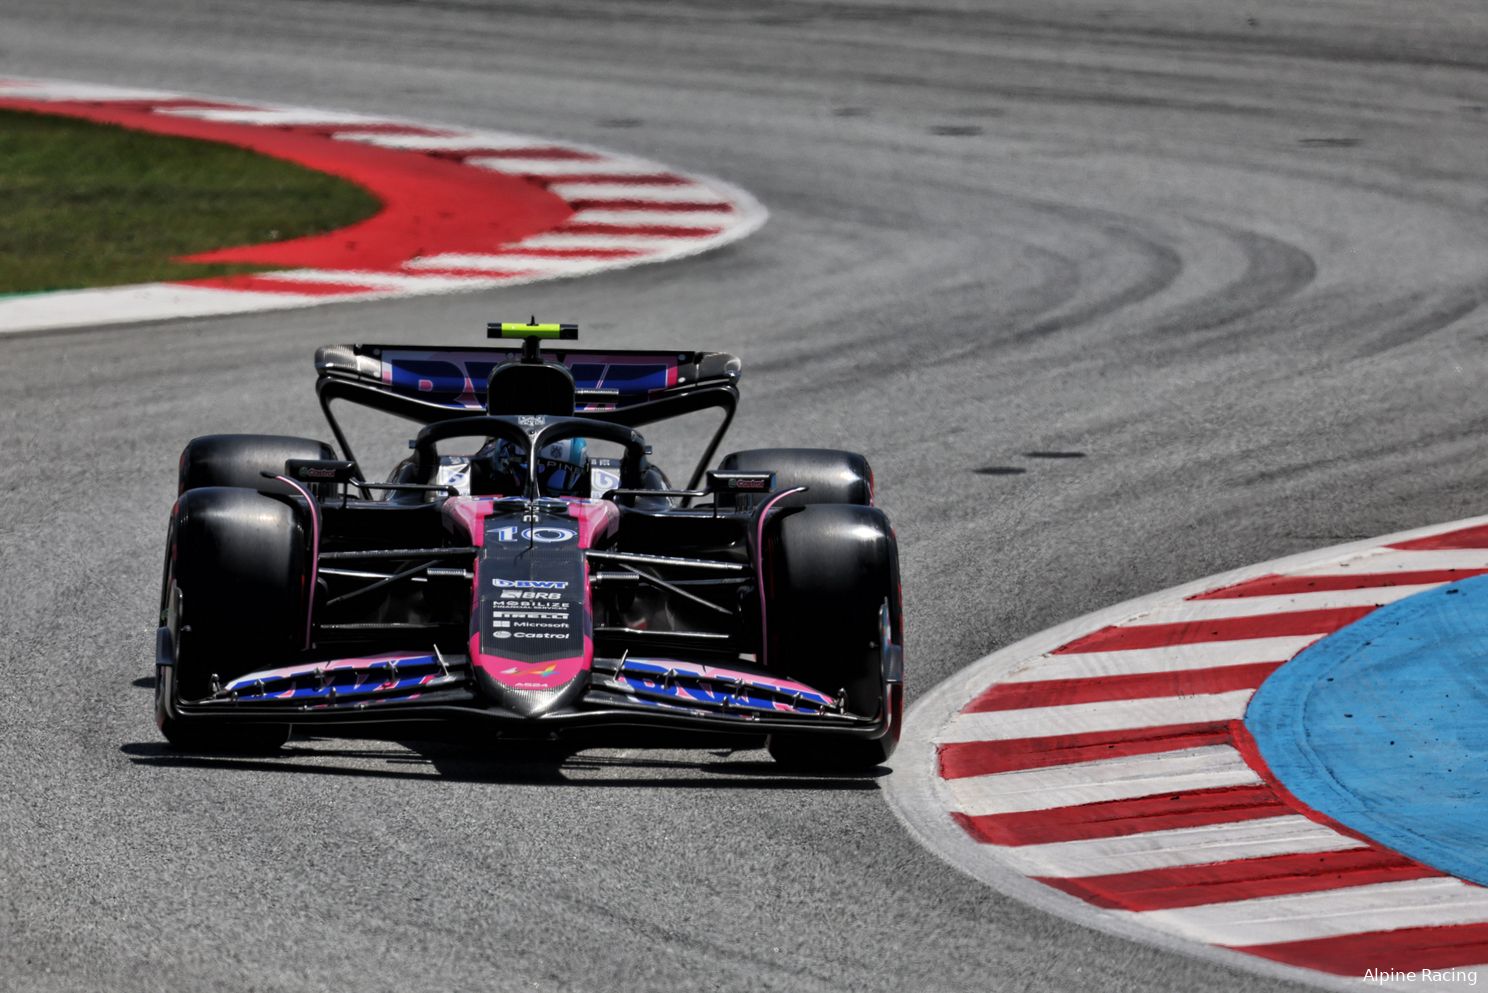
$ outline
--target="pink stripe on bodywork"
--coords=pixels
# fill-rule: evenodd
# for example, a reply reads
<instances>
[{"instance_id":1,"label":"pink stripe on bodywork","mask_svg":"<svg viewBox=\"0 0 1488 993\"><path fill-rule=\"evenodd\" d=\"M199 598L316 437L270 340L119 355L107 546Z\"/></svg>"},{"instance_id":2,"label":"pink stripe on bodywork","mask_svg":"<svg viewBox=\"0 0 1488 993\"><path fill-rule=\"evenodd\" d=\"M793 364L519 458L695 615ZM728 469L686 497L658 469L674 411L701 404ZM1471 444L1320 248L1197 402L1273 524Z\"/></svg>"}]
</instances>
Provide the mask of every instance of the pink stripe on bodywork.
<instances>
[{"instance_id":1,"label":"pink stripe on bodywork","mask_svg":"<svg viewBox=\"0 0 1488 993\"><path fill-rule=\"evenodd\" d=\"M620 513L615 503L605 500L594 501L577 498L565 498L569 505L568 513L579 522L579 547L586 549L595 547L596 540L608 537L618 528Z\"/></svg>"},{"instance_id":2,"label":"pink stripe on bodywork","mask_svg":"<svg viewBox=\"0 0 1488 993\"><path fill-rule=\"evenodd\" d=\"M780 501L787 497L807 490L806 486L799 486L778 492L766 502L759 512L756 536L756 577L760 603L761 625L761 639L759 660L762 665L768 664L769 642L763 559L764 557L763 532L768 515Z\"/></svg>"},{"instance_id":3,"label":"pink stripe on bodywork","mask_svg":"<svg viewBox=\"0 0 1488 993\"><path fill-rule=\"evenodd\" d=\"M451 522L456 524L466 532L473 546L483 548L484 538L484 529L480 523L490 515L494 505L489 498L455 496L447 499L443 505L442 512Z\"/></svg>"},{"instance_id":4,"label":"pink stripe on bodywork","mask_svg":"<svg viewBox=\"0 0 1488 993\"><path fill-rule=\"evenodd\" d=\"M261 680L265 681L312 674L318 670L324 672L353 671L366 669L376 665L407 660L432 658L429 652L403 652L298 664L273 669L251 672L228 683L229 688Z\"/></svg>"},{"instance_id":5,"label":"pink stripe on bodywork","mask_svg":"<svg viewBox=\"0 0 1488 993\"><path fill-rule=\"evenodd\" d=\"M483 654L480 649L478 629L470 638L470 653L474 664L501 685L524 691L555 690L567 685L590 668L593 656L592 616L588 600L589 568L585 561L582 572L582 589L575 593L585 599L581 607L584 617L583 652L581 656L535 663L522 662ZM620 512L613 502L566 498L569 515L578 522L578 547L585 549L591 547L597 538L608 537L618 526ZM479 593L477 589L474 609L479 610Z\"/></svg>"},{"instance_id":6,"label":"pink stripe on bodywork","mask_svg":"<svg viewBox=\"0 0 1488 993\"><path fill-rule=\"evenodd\" d=\"M301 484L287 476L277 475L275 479L289 486L296 491L306 500L311 517L310 570L307 599L304 641L303 647L308 650L312 645L313 611L318 579L318 564L320 537L320 515L317 501Z\"/></svg>"},{"instance_id":7,"label":"pink stripe on bodywork","mask_svg":"<svg viewBox=\"0 0 1488 993\"><path fill-rule=\"evenodd\" d=\"M582 569L581 589L574 591L574 595L583 597L583 648L580 656L537 662L527 662L486 654L481 647L479 612L481 608L479 574L472 588L472 607L473 629L468 644L472 666L500 686L523 692L558 691L573 683L589 670L593 656L592 617L588 597L588 567L586 562ZM566 498L570 515L577 522L578 548L585 549L613 533L618 526L619 510L612 502ZM446 513L469 532L474 546L483 547L484 531L483 522L494 508L490 499L456 497L445 502Z\"/></svg>"},{"instance_id":8,"label":"pink stripe on bodywork","mask_svg":"<svg viewBox=\"0 0 1488 993\"><path fill-rule=\"evenodd\" d=\"M665 690L672 679L678 677L722 683L739 682L745 690L755 689L784 694L799 694L803 701L825 708L835 707L835 700L831 695L801 682L760 672L749 672L669 659L629 658L624 662L619 677L621 681L651 690ZM796 710L789 702L774 701L774 709L789 712ZM706 701L708 697L698 697L685 687L677 687L684 696L692 696Z\"/></svg>"},{"instance_id":9,"label":"pink stripe on bodywork","mask_svg":"<svg viewBox=\"0 0 1488 993\"><path fill-rule=\"evenodd\" d=\"M587 658L592 658L592 648L586 635L586 658L537 663L527 663L488 655L482 652L480 642L480 577L478 573L472 585L471 614L474 628L468 641L468 651L473 667L480 670L498 684L519 690L551 690L566 684L587 666ZM443 505L444 513L468 533L472 545L478 548L484 547L484 522L495 508L491 498L475 497L450 497Z\"/></svg>"},{"instance_id":10,"label":"pink stripe on bodywork","mask_svg":"<svg viewBox=\"0 0 1488 993\"><path fill-rule=\"evenodd\" d=\"M538 663L529 663L482 654L479 645L479 632L470 636L469 651L476 667L501 686L521 691L552 691L566 686L589 668L593 653L591 636L586 632L584 639L584 656Z\"/></svg>"}]
</instances>

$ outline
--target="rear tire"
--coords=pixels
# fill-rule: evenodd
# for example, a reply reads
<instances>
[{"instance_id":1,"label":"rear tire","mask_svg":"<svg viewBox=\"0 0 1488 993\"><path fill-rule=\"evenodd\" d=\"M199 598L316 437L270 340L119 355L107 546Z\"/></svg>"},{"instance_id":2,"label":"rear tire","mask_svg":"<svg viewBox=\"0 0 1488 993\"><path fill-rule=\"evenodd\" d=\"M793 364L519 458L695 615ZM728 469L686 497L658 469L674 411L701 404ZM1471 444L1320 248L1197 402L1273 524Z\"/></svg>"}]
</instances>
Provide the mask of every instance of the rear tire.
<instances>
[{"instance_id":1,"label":"rear tire","mask_svg":"<svg viewBox=\"0 0 1488 993\"><path fill-rule=\"evenodd\" d=\"M873 475L867 459L860 454L838 450L799 448L774 448L741 451L729 454L720 462L719 469L757 472L774 471L777 490L806 485L807 491L784 498L774 506L780 509L820 504L848 504L871 507L873 500Z\"/></svg>"},{"instance_id":2,"label":"rear tire","mask_svg":"<svg viewBox=\"0 0 1488 993\"><path fill-rule=\"evenodd\" d=\"M266 471L276 475L285 474L285 462L290 459L335 459L335 452L329 444L315 440L295 437L245 434L220 434L193 438L180 455L178 494L202 487L239 487L283 494L295 493L291 487L261 475ZM312 491L320 484L311 484Z\"/></svg>"},{"instance_id":3,"label":"rear tire","mask_svg":"<svg viewBox=\"0 0 1488 993\"><path fill-rule=\"evenodd\" d=\"M181 715L174 704L210 696L214 675L222 684L251 671L291 662L303 644L308 575L308 540L299 509L287 500L243 488L207 487L190 489L179 498L171 525L171 547L165 584L167 606L177 604L171 621L175 660L170 672L159 672L157 682L157 720L168 741L181 748L241 751L267 751L282 746L290 731L289 725L233 725L208 718Z\"/></svg>"},{"instance_id":4,"label":"rear tire","mask_svg":"<svg viewBox=\"0 0 1488 993\"><path fill-rule=\"evenodd\" d=\"M883 694L884 652L903 650L896 541L885 514L873 507L837 504L809 506L779 514L768 521L763 555L766 568L767 661L770 669L830 694L844 693L847 711L868 718L887 712L891 720L885 734L873 740L827 734L772 734L767 745L770 754L785 766L822 771L863 771L883 764L893 752L899 739L902 693Z\"/></svg>"}]
</instances>

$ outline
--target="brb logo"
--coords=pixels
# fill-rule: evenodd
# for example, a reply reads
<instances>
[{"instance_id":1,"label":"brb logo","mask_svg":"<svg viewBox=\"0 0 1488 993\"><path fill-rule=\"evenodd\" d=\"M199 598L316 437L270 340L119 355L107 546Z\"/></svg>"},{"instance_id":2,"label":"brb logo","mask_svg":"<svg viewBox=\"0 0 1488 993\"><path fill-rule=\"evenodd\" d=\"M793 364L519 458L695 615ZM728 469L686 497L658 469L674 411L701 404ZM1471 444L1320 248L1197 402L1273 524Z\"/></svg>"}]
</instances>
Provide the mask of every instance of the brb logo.
<instances>
[{"instance_id":1,"label":"brb logo","mask_svg":"<svg viewBox=\"0 0 1488 993\"><path fill-rule=\"evenodd\" d=\"M565 590L569 584L565 581L517 580L510 580L493 577L492 582L495 587L505 589L559 590Z\"/></svg>"}]
</instances>

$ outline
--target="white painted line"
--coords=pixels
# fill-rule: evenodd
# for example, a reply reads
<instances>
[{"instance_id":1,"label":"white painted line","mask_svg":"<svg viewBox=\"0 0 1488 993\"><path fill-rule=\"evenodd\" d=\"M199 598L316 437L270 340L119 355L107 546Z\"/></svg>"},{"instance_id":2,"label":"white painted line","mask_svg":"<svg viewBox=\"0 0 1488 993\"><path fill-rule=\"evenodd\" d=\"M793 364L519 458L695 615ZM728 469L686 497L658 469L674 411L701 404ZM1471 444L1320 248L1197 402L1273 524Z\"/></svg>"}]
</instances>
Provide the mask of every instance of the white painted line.
<instances>
[{"instance_id":1,"label":"white painted line","mask_svg":"<svg viewBox=\"0 0 1488 993\"><path fill-rule=\"evenodd\" d=\"M1122 873L1288 854L1323 852L1366 847L1362 842L1326 828L1298 814L1249 821L1143 833L1112 838L1010 847L994 846L999 858L1026 875L1065 878ZM1128 916L1144 918L1133 923L1151 925L1147 914Z\"/></svg>"},{"instance_id":2,"label":"white painted line","mask_svg":"<svg viewBox=\"0 0 1488 993\"><path fill-rule=\"evenodd\" d=\"M1306 635L1178 645L1158 648L1038 656L1010 673L998 682L1023 682L1145 673L1175 672L1268 662L1279 662L1289 659L1322 635Z\"/></svg>"},{"instance_id":3,"label":"white painted line","mask_svg":"<svg viewBox=\"0 0 1488 993\"><path fill-rule=\"evenodd\" d=\"M1432 588L1437 584L1372 587L1352 590L1322 591L1294 594L1206 600L1189 600L1159 605L1132 623L1141 625L1269 615L1317 610L1384 605Z\"/></svg>"},{"instance_id":4,"label":"white painted line","mask_svg":"<svg viewBox=\"0 0 1488 993\"><path fill-rule=\"evenodd\" d=\"M213 122L263 126L384 124L391 123L388 119L359 114L302 108L231 109L199 108L167 108L155 111L162 115L202 120Z\"/></svg>"},{"instance_id":5,"label":"white painted line","mask_svg":"<svg viewBox=\"0 0 1488 993\"><path fill-rule=\"evenodd\" d=\"M400 274L369 270L332 270L300 269L262 273L258 277L265 280L332 285L363 286L383 290L397 290L405 292L443 292L448 290L497 285L502 282L498 279L483 277L447 276Z\"/></svg>"},{"instance_id":6,"label":"white painted line","mask_svg":"<svg viewBox=\"0 0 1488 993\"><path fill-rule=\"evenodd\" d=\"M961 714L953 718L936 737L938 742L1001 740L1230 720L1241 717L1253 690L1245 689L1217 694L1200 694L1182 697L1167 696Z\"/></svg>"},{"instance_id":7,"label":"white painted line","mask_svg":"<svg viewBox=\"0 0 1488 993\"><path fill-rule=\"evenodd\" d=\"M633 249L652 250L671 247L677 244L678 239L667 236L649 235L597 235L569 234L559 231L528 237L517 244L524 248L558 248L574 250L587 249L607 250L612 249Z\"/></svg>"},{"instance_id":8,"label":"white painted line","mask_svg":"<svg viewBox=\"0 0 1488 993\"><path fill-rule=\"evenodd\" d=\"M726 205L727 201L707 187L695 184L680 185L639 186L630 184L574 183L554 183L548 187L549 192L568 200L606 200L639 201L661 203L701 203ZM709 213L726 215L726 211L713 210Z\"/></svg>"},{"instance_id":9,"label":"white painted line","mask_svg":"<svg viewBox=\"0 0 1488 993\"><path fill-rule=\"evenodd\" d=\"M259 293L231 291L164 283L153 283L117 287L23 295L0 299L0 333L82 327L295 308L323 302L321 297L290 293Z\"/></svg>"},{"instance_id":10,"label":"white painted line","mask_svg":"<svg viewBox=\"0 0 1488 993\"><path fill-rule=\"evenodd\" d=\"M451 253L414 259L404 265L406 269L461 269L506 272L556 273L586 271L604 267L608 264L618 267L634 264L639 260L635 255L610 258L580 257L573 258L494 254L484 255Z\"/></svg>"},{"instance_id":11,"label":"white painted line","mask_svg":"<svg viewBox=\"0 0 1488 993\"><path fill-rule=\"evenodd\" d=\"M497 157L477 157L466 158L463 164L496 172L535 177L554 176L579 176L591 174L597 177L633 175L637 176L666 175L670 172L656 163L635 160L605 159L594 161L580 161L560 159ZM590 182L585 179L576 179L575 182Z\"/></svg>"},{"instance_id":12,"label":"white painted line","mask_svg":"<svg viewBox=\"0 0 1488 993\"><path fill-rule=\"evenodd\" d=\"M947 789L954 809L971 816L1008 813L1150 796L1176 792L1254 784L1261 780L1234 749L1224 744L1147 755L1129 756L947 780Z\"/></svg>"},{"instance_id":13,"label":"white painted line","mask_svg":"<svg viewBox=\"0 0 1488 993\"><path fill-rule=\"evenodd\" d=\"M482 149L501 150L536 149L551 144L533 136L489 131L460 131L447 135L422 135L363 133L348 131L334 134L335 139L367 144L390 149L417 151L457 151ZM568 162L571 167L587 164L580 160L558 160Z\"/></svg>"},{"instance_id":14,"label":"white painted line","mask_svg":"<svg viewBox=\"0 0 1488 993\"><path fill-rule=\"evenodd\" d=\"M77 82L47 81L6 80L0 82L0 95L10 98L55 101L162 101L180 98L180 94L157 90L121 87Z\"/></svg>"},{"instance_id":15,"label":"white painted line","mask_svg":"<svg viewBox=\"0 0 1488 993\"><path fill-rule=\"evenodd\" d=\"M1367 554L1344 557L1291 572L1290 575L1313 576L1427 570L1468 569L1488 569L1488 550L1478 549L1427 551L1402 550L1381 548Z\"/></svg>"},{"instance_id":16,"label":"white painted line","mask_svg":"<svg viewBox=\"0 0 1488 993\"><path fill-rule=\"evenodd\" d=\"M1385 883L1168 910L1127 913L1141 922L1191 939L1225 945L1247 945L1304 940L1415 927L1488 922L1488 890L1453 878L1438 877Z\"/></svg>"},{"instance_id":17,"label":"white painted line","mask_svg":"<svg viewBox=\"0 0 1488 993\"><path fill-rule=\"evenodd\" d=\"M720 228L721 220L718 212L700 212L694 213L671 211L663 213L643 210L627 210L592 208L576 211L567 221L571 224L608 224L628 226L663 225L670 227L691 227L715 229Z\"/></svg>"}]
</instances>

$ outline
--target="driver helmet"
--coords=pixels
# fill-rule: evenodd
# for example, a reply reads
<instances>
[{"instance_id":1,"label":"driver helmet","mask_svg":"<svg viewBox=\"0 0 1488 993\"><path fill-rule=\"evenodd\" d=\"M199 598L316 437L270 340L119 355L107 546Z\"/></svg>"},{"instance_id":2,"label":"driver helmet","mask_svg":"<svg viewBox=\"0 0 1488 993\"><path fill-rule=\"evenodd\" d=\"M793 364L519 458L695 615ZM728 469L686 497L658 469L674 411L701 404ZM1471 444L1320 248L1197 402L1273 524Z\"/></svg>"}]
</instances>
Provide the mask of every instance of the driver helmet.
<instances>
[{"instance_id":1,"label":"driver helmet","mask_svg":"<svg viewBox=\"0 0 1488 993\"><path fill-rule=\"evenodd\" d=\"M537 475L542 492L547 495L579 495L588 482L587 443L582 437L547 444L537 453Z\"/></svg>"},{"instance_id":2,"label":"driver helmet","mask_svg":"<svg viewBox=\"0 0 1488 993\"><path fill-rule=\"evenodd\" d=\"M548 496L581 496L588 483L587 442L582 437L550 443L537 451L537 478L541 494ZM481 453L490 459L495 478L509 480L516 491L526 485L526 469L519 447L504 439L496 439Z\"/></svg>"}]
</instances>

